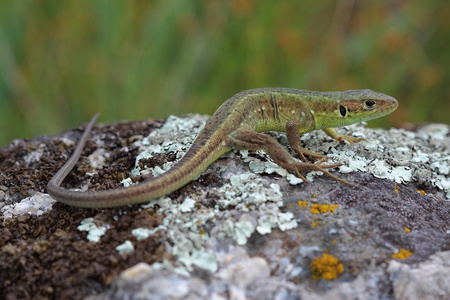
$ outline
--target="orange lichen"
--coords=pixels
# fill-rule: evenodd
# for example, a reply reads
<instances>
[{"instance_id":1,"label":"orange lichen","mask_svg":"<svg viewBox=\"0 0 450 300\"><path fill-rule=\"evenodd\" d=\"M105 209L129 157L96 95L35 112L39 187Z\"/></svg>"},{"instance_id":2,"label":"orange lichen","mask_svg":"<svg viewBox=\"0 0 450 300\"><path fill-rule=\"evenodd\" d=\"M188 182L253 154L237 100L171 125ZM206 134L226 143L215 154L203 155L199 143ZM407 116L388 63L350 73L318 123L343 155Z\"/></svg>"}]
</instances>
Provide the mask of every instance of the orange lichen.
<instances>
[{"instance_id":1,"label":"orange lichen","mask_svg":"<svg viewBox=\"0 0 450 300\"><path fill-rule=\"evenodd\" d=\"M339 274L343 273L344 267L342 263L340 263L340 259L335 258L332 254L323 253L322 257L318 257L314 259L310 266L313 274L313 279L319 279L332 280L338 277Z\"/></svg>"},{"instance_id":2,"label":"orange lichen","mask_svg":"<svg viewBox=\"0 0 450 300\"><path fill-rule=\"evenodd\" d=\"M319 214L323 213L330 212L334 213L335 209L340 205L336 204L320 204L322 205L317 204L313 204L311 208L311 213L315 214Z\"/></svg>"},{"instance_id":3,"label":"orange lichen","mask_svg":"<svg viewBox=\"0 0 450 300\"><path fill-rule=\"evenodd\" d=\"M394 187L395 191L397 194L398 195L399 195L399 191L397 187L397 184L395 184Z\"/></svg>"},{"instance_id":4,"label":"orange lichen","mask_svg":"<svg viewBox=\"0 0 450 300\"><path fill-rule=\"evenodd\" d=\"M425 191L421 190L416 190L417 193L419 193L424 196L425 195L426 195Z\"/></svg>"},{"instance_id":5,"label":"orange lichen","mask_svg":"<svg viewBox=\"0 0 450 300\"><path fill-rule=\"evenodd\" d=\"M322 222L317 221L320 219L316 217L312 223L310 224L314 227L319 226L325 223Z\"/></svg>"},{"instance_id":6,"label":"orange lichen","mask_svg":"<svg viewBox=\"0 0 450 300\"><path fill-rule=\"evenodd\" d=\"M299 206L302 207L307 207L308 203L309 202L305 201L299 200L298 203Z\"/></svg>"},{"instance_id":7,"label":"orange lichen","mask_svg":"<svg viewBox=\"0 0 450 300\"><path fill-rule=\"evenodd\" d=\"M392 256L393 259L401 259L403 260L413 255L413 253L405 249L398 249L400 250L396 253L393 253Z\"/></svg>"},{"instance_id":8,"label":"orange lichen","mask_svg":"<svg viewBox=\"0 0 450 300\"><path fill-rule=\"evenodd\" d=\"M405 225L404 230L404 231L409 233L411 230L407 227Z\"/></svg>"}]
</instances>

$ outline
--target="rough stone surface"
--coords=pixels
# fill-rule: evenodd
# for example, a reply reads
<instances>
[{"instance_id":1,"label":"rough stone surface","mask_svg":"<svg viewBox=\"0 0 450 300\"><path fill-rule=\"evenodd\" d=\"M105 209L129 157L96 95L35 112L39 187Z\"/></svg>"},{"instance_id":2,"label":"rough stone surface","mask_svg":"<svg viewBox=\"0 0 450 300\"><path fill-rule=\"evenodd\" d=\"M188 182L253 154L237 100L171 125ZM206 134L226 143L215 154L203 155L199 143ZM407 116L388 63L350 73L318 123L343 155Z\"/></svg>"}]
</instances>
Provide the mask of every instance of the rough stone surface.
<instances>
[{"instance_id":1,"label":"rough stone surface","mask_svg":"<svg viewBox=\"0 0 450 300\"><path fill-rule=\"evenodd\" d=\"M328 154L332 159L346 163L333 174L356 184L356 189L314 172L304 174L312 183L306 184L271 162L263 152L232 152L215 162L199 177L179 190L147 204L113 209L78 209L50 201L45 193L47 182L68 157L81 133L80 129L55 137L41 137L32 141L16 140L0 150L0 298L146 299L450 299L446 281L449 275L450 223L449 179L450 141L448 126L436 123L415 131L367 129L361 126L339 129L342 134L349 130L356 136L366 137L367 141L351 145L334 141L318 131L305 135L301 140L312 150ZM165 122L152 120L96 126L79 163L64 182L65 187L91 190L115 188L161 174L183 155L207 118L195 115L182 118L171 117ZM334 280L314 279L310 264L326 252L342 263L344 271ZM392 256L400 250L413 255L394 260ZM276 133L274 137L286 145L285 135Z\"/></svg>"},{"instance_id":2,"label":"rough stone surface","mask_svg":"<svg viewBox=\"0 0 450 300\"><path fill-rule=\"evenodd\" d=\"M450 295L450 286L449 282L450 274L450 251L443 252L439 252L430 256L430 258L414 267L395 261L391 261L388 268L388 272L393 280L394 294L396 299L416 300L425 299L449 299Z\"/></svg>"}]
</instances>

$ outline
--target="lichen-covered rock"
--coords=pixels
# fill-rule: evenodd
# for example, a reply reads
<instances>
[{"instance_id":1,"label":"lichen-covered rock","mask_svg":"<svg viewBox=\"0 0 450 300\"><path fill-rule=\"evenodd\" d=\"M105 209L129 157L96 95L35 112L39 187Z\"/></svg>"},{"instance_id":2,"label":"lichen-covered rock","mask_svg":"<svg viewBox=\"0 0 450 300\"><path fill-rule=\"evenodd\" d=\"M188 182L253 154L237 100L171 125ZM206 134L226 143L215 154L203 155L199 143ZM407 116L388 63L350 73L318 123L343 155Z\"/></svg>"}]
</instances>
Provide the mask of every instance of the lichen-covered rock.
<instances>
[{"instance_id":1,"label":"lichen-covered rock","mask_svg":"<svg viewBox=\"0 0 450 300\"><path fill-rule=\"evenodd\" d=\"M448 200L449 186L450 139L447 125L434 125L413 132L397 129L375 130L357 126L337 129L342 135L348 130L368 140L350 145L336 142L320 132L313 132L301 137L308 148L328 155L331 160L345 163L333 173L353 183L358 187L349 187L317 172L304 173L310 185L271 162L264 152L238 151L229 153L214 163L198 178L179 190L147 204L113 209L86 210L51 202L36 210L37 197L47 198L44 185L69 154L79 132L75 131L56 138L43 137L37 141L16 141L0 150L0 198L2 210L0 217L0 298L26 298L27 293L43 298L79 298L97 294L99 299L146 298L159 299L347 299L354 296L363 299L400 299L422 294L427 289L439 297L438 289L448 276L447 254L432 255L449 248L450 242L450 205ZM93 142L87 142L85 153L65 184L72 188L106 189L133 184L149 174L160 176L182 156L204 124L206 117L196 115L183 118L171 117L165 123L150 121L98 126L93 133ZM317 276L311 268L312 262L320 262L321 271L331 267L331 276ZM273 133L274 137L287 146L284 134ZM418 283L404 286L406 281ZM19 212L18 207L30 207Z\"/></svg>"}]
</instances>

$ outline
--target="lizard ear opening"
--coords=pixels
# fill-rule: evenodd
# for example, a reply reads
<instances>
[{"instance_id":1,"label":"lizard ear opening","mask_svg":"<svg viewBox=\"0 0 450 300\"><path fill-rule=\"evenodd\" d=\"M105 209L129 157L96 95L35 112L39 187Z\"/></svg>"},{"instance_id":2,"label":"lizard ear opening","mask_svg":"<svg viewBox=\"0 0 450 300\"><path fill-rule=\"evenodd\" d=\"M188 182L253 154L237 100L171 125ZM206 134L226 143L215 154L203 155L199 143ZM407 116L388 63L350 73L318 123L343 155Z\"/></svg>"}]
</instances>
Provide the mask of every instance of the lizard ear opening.
<instances>
[{"instance_id":1,"label":"lizard ear opening","mask_svg":"<svg viewBox=\"0 0 450 300\"><path fill-rule=\"evenodd\" d=\"M340 113L342 117L345 117L347 113L347 110L344 106L340 105L339 107Z\"/></svg>"}]
</instances>

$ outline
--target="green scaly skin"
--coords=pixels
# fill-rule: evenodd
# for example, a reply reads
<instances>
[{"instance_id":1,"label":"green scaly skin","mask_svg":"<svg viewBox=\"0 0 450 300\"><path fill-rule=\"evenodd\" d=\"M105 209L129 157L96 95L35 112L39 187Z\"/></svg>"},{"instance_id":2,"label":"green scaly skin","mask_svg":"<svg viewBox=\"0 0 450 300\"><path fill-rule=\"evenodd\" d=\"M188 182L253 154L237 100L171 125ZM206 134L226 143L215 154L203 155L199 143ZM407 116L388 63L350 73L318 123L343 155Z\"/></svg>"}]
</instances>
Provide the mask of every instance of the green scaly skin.
<instances>
[{"instance_id":1,"label":"green scaly skin","mask_svg":"<svg viewBox=\"0 0 450 300\"><path fill-rule=\"evenodd\" d=\"M326 169L340 166L341 164L323 164L324 156L301 147L300 135L320 128L327 134L337 140L345 140L352 143L363 139L338 135L333 128L348 125L381 117L394 111L398 105L397 100L389 96L369 90L352 90L340 92L317 92L284 88L264 88L244 91L235 95L224 102L209 120L184 157L169 170L162 175L134 186L112 190L80 192L65 189L59 186L76 163L98 115L94 116L88 125L72 156L50 181L47 187L48 193L56 200L68 205L89 208L100 208L115 207L146 202L160 197L180 188L192 180L223 154L233 149L263 150L280 166L294 173L307 182L300 172L313 170L320 171L336 180L352 186L352 184L329 173ZM305 160L305 155L322 159L316 163L302 162L295 159L273 137L260 133L265 131L277 131L286 132L291 147Z\"/></svg>"}]
</instances>

